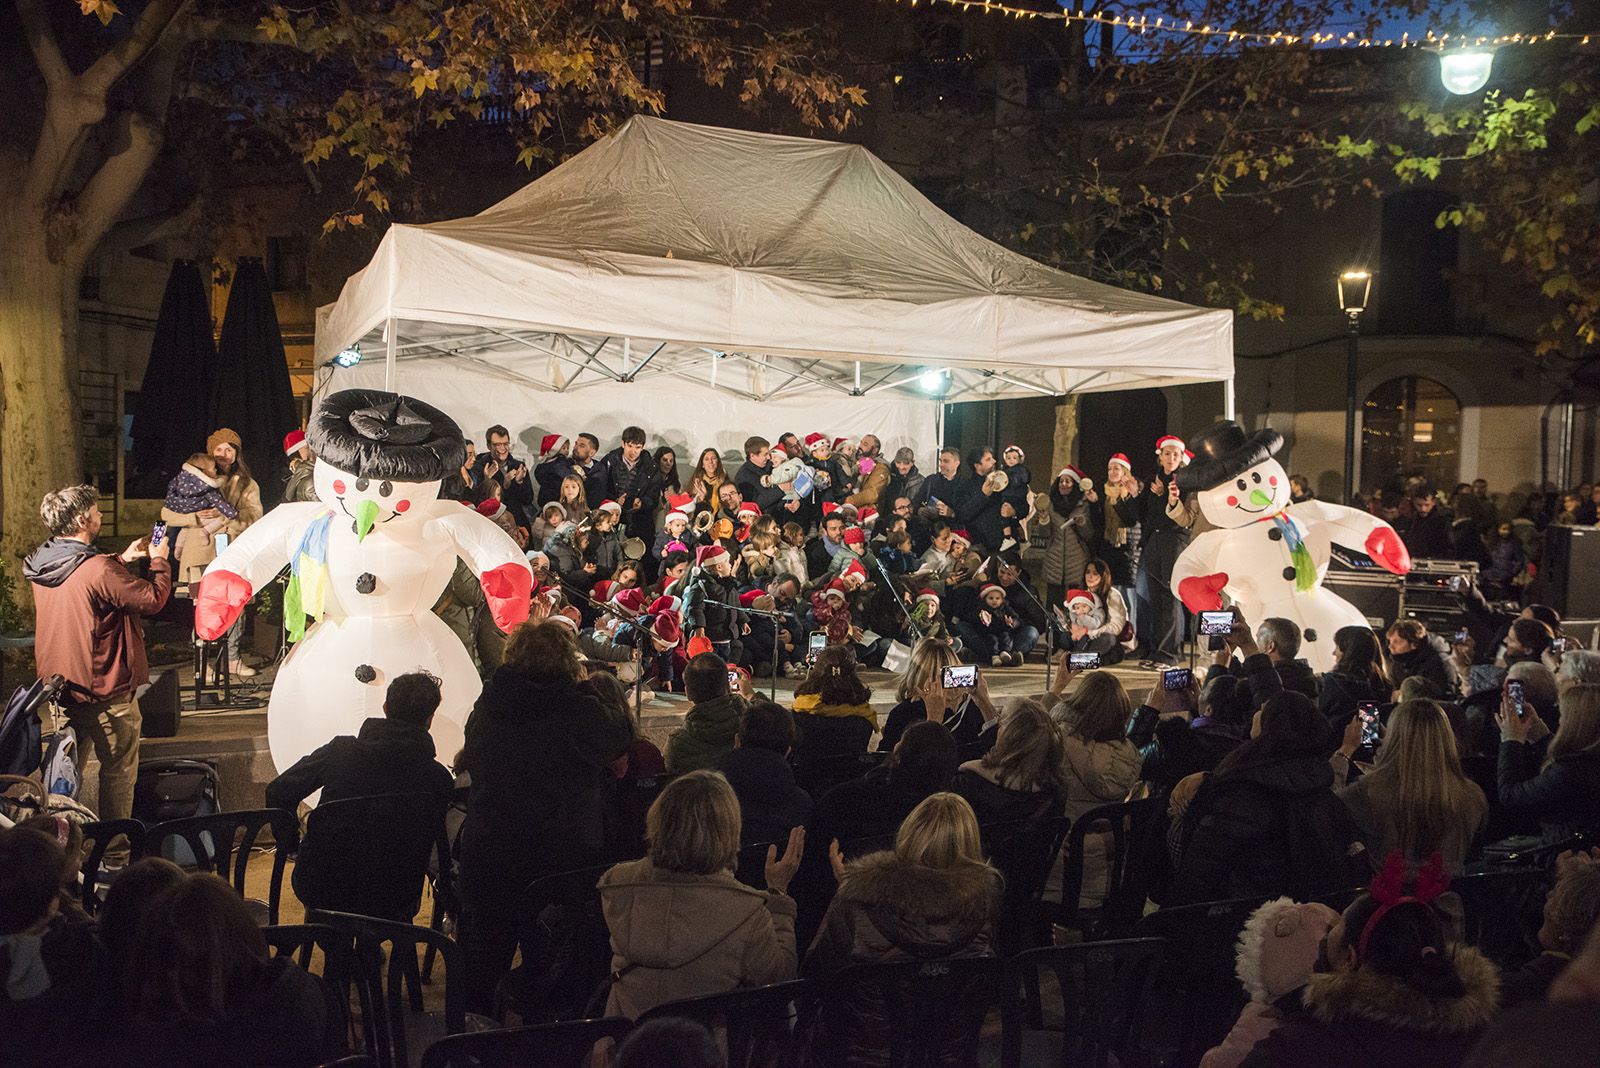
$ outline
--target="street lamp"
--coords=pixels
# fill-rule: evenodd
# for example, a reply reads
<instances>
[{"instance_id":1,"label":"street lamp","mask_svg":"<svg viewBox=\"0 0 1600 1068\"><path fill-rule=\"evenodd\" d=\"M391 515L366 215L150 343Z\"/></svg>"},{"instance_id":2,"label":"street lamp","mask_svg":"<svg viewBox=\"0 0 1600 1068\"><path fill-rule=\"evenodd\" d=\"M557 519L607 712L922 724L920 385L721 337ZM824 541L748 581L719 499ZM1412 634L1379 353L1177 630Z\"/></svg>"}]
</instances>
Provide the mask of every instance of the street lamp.
<instances>
[{"instance_id":1,"label":"street lamp","mask_svg":"<svg viewBox=\"0 0 1600 1068\"><path fill-rule=\"evenodd\" d=\"M1357 400L1357 366L1361 316L1369 301L1372 277L1367 269L1353 268L1342 271L1338 277L1339 308L1346 314L1347 322L1345 447L1343 487L1344 503L1349 504L1354 502L1354 474L1356 437L1355 424Z\"/></svg>"},{"instance_id":2,"label":"street lamp","mask_svg":"<svg viewBox=\"0 0 1600 1068\"><path fill-rule=\"evenodd\" d=\"M1439 53L1441 82L1446 90L1455 95L1468 95L1476 93L1486 85L1491 74L1494 49L1459 49L1452 51L1444 50Z\"/></svg>"}]
</instances>

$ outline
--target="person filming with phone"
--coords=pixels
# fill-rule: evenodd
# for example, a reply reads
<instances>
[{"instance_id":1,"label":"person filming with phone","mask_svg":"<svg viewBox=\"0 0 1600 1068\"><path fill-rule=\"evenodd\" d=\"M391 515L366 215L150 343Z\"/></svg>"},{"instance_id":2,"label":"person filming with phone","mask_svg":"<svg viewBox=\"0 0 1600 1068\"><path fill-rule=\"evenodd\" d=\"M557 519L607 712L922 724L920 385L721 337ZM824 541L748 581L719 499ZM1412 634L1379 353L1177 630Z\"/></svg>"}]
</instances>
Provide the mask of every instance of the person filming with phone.
<instances>
[{"instance_id":1,"label":"person filming with phone","mask_svg":"<svg viewBox=\"0 0 1600 1068\"><path fill-rule=\"evenodd\" d=\"M1600 685L1586 684L1570 686L1559 696L1560 723L1553 734L1525 692L1521 680L1508 678L1497 717L1501 738L1498 766L1499 805L1509 814L1539 820L1543 840L1554 843L1579 832L1592 836L1600 832Z\"/></svg>"},{"instance_id":2,"label":"person filming with phone","mask_svg":"<svg viewBox=\"0 0 1600 1068\"><path fill-rule=\"evenodd\" d=\"M97 488L81 484L52 492L41 502L40 513L50 537L24 560L23 572L33 586L37 625L34 651L39 679L60 675L66 681L60 697L79 740L92 746L101 766L96 809L102 821L130 818L139 758L141 715L136 695L150 680L141 617L161 611L171 592L173 578L165 530L135 540L119 555L104 554L93 547L103 525ZM149 560L149 579L140 579L127 568L140 558Z\"/></svg>"},{"instance_id":3,"label":"person filming with phone","mask_svg":"<svg viewBox=\"0 0 1600 1068\"><path fill-rule=\"evenodd\" d=\"M896 703L883 725L878 751L891 752L909 725L922 721L941 723L950 731L965 760L981 755L993 743L998 712L990 698L986 682L978 665L963 665L949 643L935 639L923 639L916 644L907 665L896 684Z\"/></svg>"}]
</instances>

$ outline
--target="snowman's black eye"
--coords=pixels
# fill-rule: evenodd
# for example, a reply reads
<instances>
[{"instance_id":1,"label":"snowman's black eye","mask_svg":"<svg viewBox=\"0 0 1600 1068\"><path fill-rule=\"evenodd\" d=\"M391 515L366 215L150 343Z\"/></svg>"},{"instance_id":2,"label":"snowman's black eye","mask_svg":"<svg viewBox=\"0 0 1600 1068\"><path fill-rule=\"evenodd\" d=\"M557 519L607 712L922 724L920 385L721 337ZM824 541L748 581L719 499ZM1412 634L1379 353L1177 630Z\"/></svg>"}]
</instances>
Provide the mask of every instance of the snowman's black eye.
<instances>
[{"instance_id":1,"label":"snowman's black eye","mask_svg":"<svg viewBox=\"0 0 1600 1068\"><path fill-rule=\"evenodd\" d=\"M368 488L370 483L369 479L363 477L356 480L355 487L358 492L365 492Z\"/></svg>"},{"instance_id":2,"label":"snowman's black eye","mask_svg":"<svg viewBox=\"0 0 1600 1068\"><path fill-rule=\"evenodd\" d=\"M385 480L380 484L378 492L380 496L387 497L392 493L393 487L390 481ZM1257 479L1259 482L1259 475Z\"/></svg>"},{"instance_id":3,"label":"snowman's black eye","mask_svg":"<svg viewBox=\"0 0 1600 1068\"><path fill-rule=\"evenodd\" d=\"M1252 474L1251 478L1254 483L1259 484L1261 481L1261 477L1259 472L1257 472Z\"/></svg>"},{"instance_id":4,"label":"snowman's black eye","mask_svg":"<svg viewBox=\"0 0 1600 1068\"><path fill-rule=\"evenodd\" d=\"M1247 488L1247 484L1245 480L1241 478L1236 483L1238 489L1242 491Z\"/></svg>"}]
</instances>

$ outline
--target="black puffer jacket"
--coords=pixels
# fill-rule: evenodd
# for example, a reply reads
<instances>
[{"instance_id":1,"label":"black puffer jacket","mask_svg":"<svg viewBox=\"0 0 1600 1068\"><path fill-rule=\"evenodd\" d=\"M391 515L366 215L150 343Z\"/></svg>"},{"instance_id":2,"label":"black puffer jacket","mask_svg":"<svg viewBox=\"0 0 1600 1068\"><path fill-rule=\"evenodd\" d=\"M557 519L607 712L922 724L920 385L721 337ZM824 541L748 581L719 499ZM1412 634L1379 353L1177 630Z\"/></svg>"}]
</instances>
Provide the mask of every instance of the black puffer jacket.
<instances>
[{"instance_id":1,"label":"black puffer jacket","mask_svg":"<svg viewBox=\"0 0 1600 1068\"><path fill-rule=\"evenodd\" d=\"M1555 841L1580 831L1592 836L1600 832L1600 752L1588 751L1568 754L1558 758L1541 771L1542 748L1522 742L1503 741L1500 748L1498 767L1498 795L1500 807L1510 813L1538 819L1545 838Z\"/></svg>"},{"instance_id":2,"label":"black puffer jacket","mask_svg":"<svg viewBox=\"0 0 1600 1068\"><path fill-rule=\"evenodd\" d=\"M1392 656L1392 677L1397 687L1405 678L1420 675L1437 685L1447 700L1459 695L1460 687L1458 674L1450 658L1449 645L1438 635L1428 634L1423 644L1409 652Z\"/></svg>"},{"instance_id":3,"label":"black puffer jacket","mask_svg":"<svg viewBox=\"0 0 1600 1068\"><path fill-rule=\"evenodd\" d=\"M743 747L732 749L720 758L716 768L727 778L739 801L741 813L741 844L784 841L792 828L805 825L812 813L812 798L797 785L793 770L783 755L769 749Z\"/></svg>"},{"instance_id":4,"label":"black puffer jacket","mask_svg":"<svg viewBox=\"0 0 1600 1068\"><path fill-rule=\"evenodd\" d=\"M1392 696L1391 692L1381 691L1367 678L1330 671L1318 677L1319 688L1316 697L1319 709L1329 722L1330 730L1329 741L1331 746L1337 746L1345 728L1361 703L1387 704Z\"/></svg>"},{"instance_id":5,"label":"black puffer jacket","mask_svg":"<svg viewBox=\"0 0 1600 1068\"><path fill-rule=\"evenodd\" d=\"M948 869L935 869L903 863L892 850L871 854L849 864L821 928L805 956L801 969L802 977L824 978L853 963L878 963L989 955L1004 884L998 872L987 865L970 864ZM864 996L827 1003L809 1037L808 1063L817 1066L877 1066L890 1064L890 1031L887 1010L878 996ZM954 1066L972 1063L975 1049L949 1048L934 1063Z\"/></svg>"},{"instance_id":6,"label":"black puffer jacket","mask_svg":"<svg viewBox=\"0 0 1600 1068\"><path fill-rule=\"evenodd\" d=\"M1332 791L1333 773L1326 758L1319 752L1209 775L1185 812L1181 848L1169 904L1286 895L1302 902L1358 885L1367 869L1356 829L1347 809Z\"/></svg>"}]
</instances>

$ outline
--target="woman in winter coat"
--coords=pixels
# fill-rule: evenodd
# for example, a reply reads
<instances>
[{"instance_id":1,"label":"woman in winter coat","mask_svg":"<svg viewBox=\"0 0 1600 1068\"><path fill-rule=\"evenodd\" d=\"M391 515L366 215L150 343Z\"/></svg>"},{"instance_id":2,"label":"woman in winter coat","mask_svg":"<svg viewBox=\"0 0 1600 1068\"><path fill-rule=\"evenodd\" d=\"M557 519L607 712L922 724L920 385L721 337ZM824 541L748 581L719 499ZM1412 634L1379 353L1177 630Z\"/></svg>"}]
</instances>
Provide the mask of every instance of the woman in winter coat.
<instances>
[{"instance_id":1,"label":"woman in winter coat","mask_svg":"<svg viewBox=\"0 0 1600 1068\"><path fill-rule=\"evenodd\" d=\"M967 802L956 794L943 792L930 795L907 816L896 836L893 851L875 852L846 864L833 842L829 853L840 887L802 964L803 977L825 978L853 963L880 963L989 955L1004 884L997 871L984 862L976 818ZM824 1012L810 1037L809 1064L875 1066L890 1064L889 1011L876 994L868 994ZM948 1063L967 1063L975 1050L949 1050Z\"/></svg>"},{"instance_id":2,"label":"woman in winter coat","mask_svg":"<svg viewBox=\"0 0 1600 1068\"><path fill-rule=\"evenodd\" d=\"M1345 889L1359 881L1368 869L1350 813L1331 790L1334 779L1323 737L1327 726L1310 698L1287 690L1272 696L1254 716L1250 740L1227 755L1212 773L1187 778L1175 787L1168 801L1178 839L1174 881L1166 905L1285 894L1302 901Z\"/></svg>"},{"instance_id":3,"label":"woman in winter coat","mask_svg":"<svg viewBox=\"0 0 1600 1068\"><path fill-rule=\"evenodd\" d=\"M977 686L971 689L946 689L943 685L944 669L961 664L960 659L948 642L933 637L917 641L896 685L897 702L883 723L878 752L892 751L908 727L913 723L930 720L941 723L949 730L961 750L970 751L994 740L993 728L999 714L989 697L987 685L980 671Z\"/></svg>"},{"instance_id":4,"label":"woman in winter coat","mask_svg":"<svg viewBox=\"0 0 1600 1068\"><path fill-rule=\"evenodd\" d=\"M472 778L460 849L461 941L465 959L469 1009L484 1012L492 1010L496 985L509 967L518 942L523 889L536 878L597 864L605 860L605 798L614 776L611 763L633 743L629 726L608 715L600 699L577 689L583 671L572 629L556 621L521 624L507 640L504 664L488 679L465 726L465 745L455 765Z\"/></svg>"},{"instance_id":5,"label":"woman in winter coat","mask_svg":"<svg viewBox=\"0 0 1600 1068\"><path fill-rule=\"evenodd\" d=\"M1284 896L1265 903L1252 914L1240 934L1237 945L1236 973L1251 999L1222 1043L1205 1054L1199 1068L1236 1068L1249 1053L1299 1007L1299 996L1318 961L1324 936L1339 920L1339 914L1321 903L1296 903Z\"/></svg>"},{"instance_id":6,"label":"woman in winter coat","mask_svg":"<svg viewBox=\"0 0 1600 1068\"><path fill-rule=\"evenodd\" d=\"M853 647L847 645L827 646L819 652L806 678L795 688L792 708L800 739L793 757L800 786L809 790L827 778L831 770L849 756L865 754L877 725L876 713L870 705L871 690L859 679Z\"/></svg>"},{"instance_id":7,"label":"woman in winter coat","mask_svg":"<svg viewBox=\"0 0 1600 1068\"><path fill-rule=\"evenodd\" d=\"M1387 632L1387 644L1391 659L1391 680L1397 686L1407 677L1421 675L1437 686L1446 699L1452 700L1460 694L1459 676L1450 655L1450 648L1443 638L1429 633L1422 623L1414 619L1403 619L1392 624Z\"/></svg>"},{"instance_id":8,"label":"woman in winter coat","mask_svg":"<svg viewBox=\"0 0 1600 1068\"><path fill-rule=\"evenodd\" d=\"M614 866L599 879L601 906L611 937L613 980L604 1015L635 1018L659 1004L785 981L795 976L797 956L794 929L795 905L786 892L803 852L804 829L792 830L782 858L769 846L765 870L768 889L760 892L735 880L733 873L740 846L740 810L735 792L719 772L695 771L672 780L652 805L647 816L648 856Z\"/></svg>"},{"instance_id":9,"label":"woman in winter coat","mask_svg":"<svg viewBox=\"0 0 1600 1068\"><path fill-rule=\"evenodd\" d=\"M1066 589L1081 578L1091 557L1090 546L1094 536L1087 502L1079 481L1085 478L1078 469L1069 465L1057 473L1049 491L1049 509L1036 509L1034 524L1048 533L1048 541L1045 548L1042 573L1046 586L1046 602L1053 605L1063 603Z\"/></svg>"},{"instance_id":10,"label":"woman in winter coat","mask_svg":"<svg viewBox=\"0 0 1600 1068\"><path fill-rule=\"evenodd\" d=\"M1060 732L1040 702L1025 698L1012 709L999 726L994 747L980 759L966 761L959 767L952 789L969 802L982 827L1061 813L1065 797L1064 758Z\"/></svg>"},{"instance_id":11,"label":"woman in winter coat","mask_svg":"<svg viewBox=\"0 0 1600 1068\"><path fill-rule=\"evenodd\" d=\"M1385 907L1370 893L1357 899L1326 934L1325 958L1300 995L1301 1008L1287 1016L1241 1061L1241 1068L1348 1068L1352 1063L1383 1068L1456 1068L1463 1063L1477 1038L1497 1012L1499 979L1495 965L1472 947L1447 943L1441 918L1428 903L1412 900Z\"/></svg>"},{"instance_id":12,"label":"woman in winter coat","mask_svg":"<svg viewBox=\"0 0 1600 1068\"><path fill-rule=\"evenodd\" d=\"M1335 663L1333 669L1318 677L1318 708L1327 719L1334 739L1341 737L1348 723L1355 715L1359 705L1364 703L1387 704L1400 680L1391 680L1383 647L1369 626L1350 626L1338 629L1334 635Z\"/></svg>"},{"instance_id":13,"label":"woman in winter coat","mask_svg":"<svg viewBox=\"0 0 1600 1068\"><path fill-rule=\"evenodd\" d=\"M1558 841L1580 831L1592 837L1600 832L1600 685L1584 684L1569 687L1559 698L1560 714L1559 726L1553 737L1532 704L1525 700L1525 715L1519 717L1506 697L1498 717L1501 735L1498 769L1498 805L1511 815L1539 820L1545 840ZM1548 739L1541 761L1539 744Z\"/></svg>"},{"instance_id":14,"label":"woman in winter coat","mask_svg":"<svg viewBox=\"0 0 1600 1068\"><path fill-rule=\"evenodd\" d=\"M1460 872L1485 822L1489 806L1483 791L1462 770L1454 733L1442 707L1434 701L1418 700L1401 703L1389 714L1373 770L1346 786L1351 761L1360 743L1362 724L1352 718L1332 761L1337 793L1349 809L1369 856L1384 857L1396 850L1416 864L1439 852L1448 871Z\"/></svg>"},{"instance_id":15,"label":"woman in winter coat","mask_svg":"<svg viewBox=\"0 0 1600 1068\"><path fill-rule=\"evenodd\" d=\"M1050 714L1062 731L1063 745L1062 774L1066 789L1065 814L1075 821L1094 808L1123 801L1138 778L1142 759L1137 749L1124 737L1133 704L1118 679L1109 672L1096 670L1083 675L1075 693L1056 704ZM1107 892L1109 834L1093 833L1085 836L1080 906L1086 908L1098 907ZM1055 685L1058 691L1064 689L1069 673L1063 672ZM1051 887L1059 885L1058 876L1052 874Z\"/></svg>"}]
</instances>

